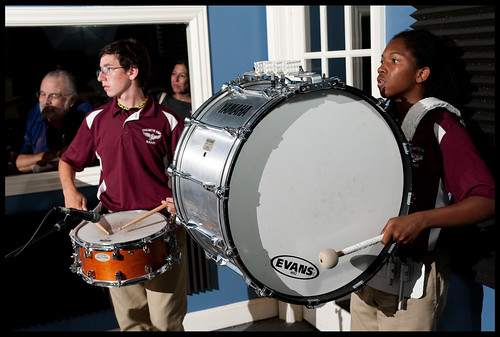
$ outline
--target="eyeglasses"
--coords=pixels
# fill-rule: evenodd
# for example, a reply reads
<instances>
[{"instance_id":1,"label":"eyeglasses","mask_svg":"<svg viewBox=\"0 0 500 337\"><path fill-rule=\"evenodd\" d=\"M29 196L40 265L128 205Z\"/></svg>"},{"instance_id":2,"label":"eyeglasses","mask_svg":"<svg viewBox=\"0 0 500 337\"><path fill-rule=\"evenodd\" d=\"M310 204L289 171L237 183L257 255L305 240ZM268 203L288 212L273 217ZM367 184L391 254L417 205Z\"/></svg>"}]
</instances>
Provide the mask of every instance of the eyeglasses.
<instances>
[{"instance_id":1,"label":"eyeglasses","mask_svg":"<svg viewBox=\"0 0 500 337\"><path fill-rule=\"evenodd\" d=\"M100 74L104 75L105 76L111 71L115 69L122 68L124 67L103 67L103 68L96 71L96 75L98 78Z\"/></svg>"},{"instance_id":2,"label":"eyeglasses","mask_svg":"<svg viewBox=\"0 0 500 337\"><path fill-rule=\"evenodd\" d=\"M71 94L52 93L48 94L42 91L37 91L36 94L37 98L42 99L49 98L47 99L54 100L58 100L66 96L70 96Z\"/></svg>"}]
</instances>

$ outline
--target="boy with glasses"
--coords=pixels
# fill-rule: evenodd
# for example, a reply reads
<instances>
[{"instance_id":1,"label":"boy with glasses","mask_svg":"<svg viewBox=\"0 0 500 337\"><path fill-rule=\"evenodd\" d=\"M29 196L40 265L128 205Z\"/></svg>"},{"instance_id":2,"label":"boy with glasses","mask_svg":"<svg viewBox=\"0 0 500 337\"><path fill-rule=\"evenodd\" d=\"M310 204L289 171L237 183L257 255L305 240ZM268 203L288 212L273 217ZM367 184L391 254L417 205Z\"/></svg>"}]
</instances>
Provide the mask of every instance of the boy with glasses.
<instances>
[{"instance_id":1,"label":"boy with glasses","mask_svg":"<svg viewBox=\"0 0 500 337\"><path fill-rule=\"evenodd\" d=\"M112 212L143 209L147 210L155 208L172 195L166 170L171 162L178 141L183 130L183 121L176 113L154 101L150 95L145 95L144 91L150 72L150 62L147 49L133 38L114 42L104 47L100 53L100 68L97 73L98 79L106 93L112 100L89 113L79 130L73 142L61 159L59 166L59 173L65 200L65 206L87 211L86 199L76 188L74 182L75 172L83 170L95 157L99 159L101 171L98 194L102 207ZM110 292L116 317L121 330L161 330L183 330L182 323L187 310L187 300L185 259L181 259L180 263L174 263L172 269L143 283L111 288ZM185 247L185 229L178 225L171 233L176 237L178 251L184 256Z\"/></svg>"}]
</instances>

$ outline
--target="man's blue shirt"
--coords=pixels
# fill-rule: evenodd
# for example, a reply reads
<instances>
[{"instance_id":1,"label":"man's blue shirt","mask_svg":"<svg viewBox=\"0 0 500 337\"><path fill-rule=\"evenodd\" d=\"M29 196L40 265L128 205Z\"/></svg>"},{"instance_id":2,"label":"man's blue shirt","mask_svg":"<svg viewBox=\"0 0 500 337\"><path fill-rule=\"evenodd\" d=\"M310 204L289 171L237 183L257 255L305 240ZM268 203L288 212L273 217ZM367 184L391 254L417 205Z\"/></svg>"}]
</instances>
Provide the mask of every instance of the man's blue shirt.
<instances>
[{"instance_id":1,"label":"man's blue shirt","mask_svg":"<svg viewBox=\"0 0 500 337\"><path fill-rule=\"evenodd\" d=\"M76 133L86 114L92 110L92 105L86 102L80 101L71 108L66 117L61 131L59 131L50 124L45 117L41 116L40 105L36 104L29 112L27 121L23 147L20 151L21 154L33 154L50 151L59 150L64 147L69 145Z\"/></svg>"}]
</instances>

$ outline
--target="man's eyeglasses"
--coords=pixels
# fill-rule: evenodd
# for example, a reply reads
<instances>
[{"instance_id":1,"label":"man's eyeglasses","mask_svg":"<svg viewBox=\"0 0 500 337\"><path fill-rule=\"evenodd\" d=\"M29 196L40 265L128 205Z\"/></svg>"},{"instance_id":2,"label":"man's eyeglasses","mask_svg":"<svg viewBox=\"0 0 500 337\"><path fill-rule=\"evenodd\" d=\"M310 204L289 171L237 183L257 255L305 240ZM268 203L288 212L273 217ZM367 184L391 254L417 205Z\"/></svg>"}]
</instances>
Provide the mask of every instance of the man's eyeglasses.
<instances>
[{"instance_id":1,"label":"man's eyeglasses","mask_svg":"<svg viewBox=\"0 0 500 337\"><path fill-rule=\"evenodd\" d=\"M56 100L61 99L61 98L66 96L70 96L71 94L52 93L48 94L42 91L37 91L36 94L37 98L42 99L49 98L47 99Z\"/></svg>"},{"instance_id":2,"label":"man's eyeglasses","mask_svg":"<svg viewBox=\"0 0 500 337\"><path fill-rule=\"evenodd\" d=\"M104 75L105 76L111 71L115 69L122 68L124 67L103 67L103 68L96 71L96 75L98 78L100 74Z\"/></svg>"}]
</instances>

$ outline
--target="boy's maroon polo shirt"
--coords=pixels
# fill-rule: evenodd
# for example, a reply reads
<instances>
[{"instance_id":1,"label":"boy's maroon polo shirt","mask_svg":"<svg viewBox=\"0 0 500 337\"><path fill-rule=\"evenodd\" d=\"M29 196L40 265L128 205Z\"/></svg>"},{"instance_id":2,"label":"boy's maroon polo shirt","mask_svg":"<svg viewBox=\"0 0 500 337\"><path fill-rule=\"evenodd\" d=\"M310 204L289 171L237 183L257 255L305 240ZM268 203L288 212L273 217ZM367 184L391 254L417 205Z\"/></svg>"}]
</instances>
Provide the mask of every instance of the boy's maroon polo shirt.
<instances>
[{"instance_id":1,"label":"boy's maroon polo shirt","mask_svg":"<svg viewBox=\"0 0 500 337\"><path fill-rule=\"evenodd\" d=\"M112 211L120 211L136 209L150 209L160 205L161 201L173 194L168 186L168 176L165 170L171 162L184 125L182 120L176 113L154 101L149 95L146 105L139 110L126 111L118 107L116 97L110 102L88 113L77 134L70 146L61 159L73 167L77 172L81 171L98 157L100 163L101 173L98 191L98 196L103 206Z\"/></svg>"}]
</instances>

